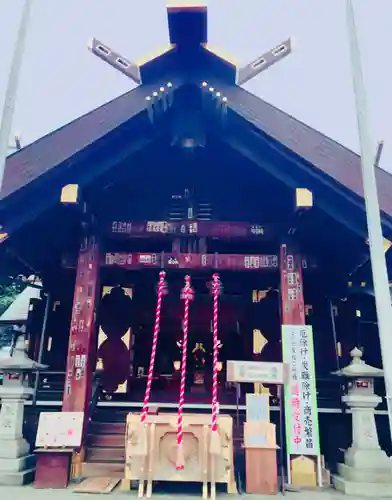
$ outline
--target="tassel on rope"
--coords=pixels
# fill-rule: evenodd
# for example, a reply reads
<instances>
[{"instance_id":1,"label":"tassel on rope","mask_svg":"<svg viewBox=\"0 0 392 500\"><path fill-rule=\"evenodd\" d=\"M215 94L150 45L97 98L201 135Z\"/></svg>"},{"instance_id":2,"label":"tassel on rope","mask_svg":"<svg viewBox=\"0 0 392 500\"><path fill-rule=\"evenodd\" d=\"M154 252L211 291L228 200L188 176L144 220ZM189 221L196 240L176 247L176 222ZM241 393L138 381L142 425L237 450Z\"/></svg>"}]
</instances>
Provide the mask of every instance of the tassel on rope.
<instances>
[{"instance_id":1,"label":"tassel on rope","mask_svg":"<svg viewBox=\"0 0 392 500\"><path fill-rule=\"evenodd\" d=\"M189 303L193 296L193 291L191 287L191 280L188 274L185 278L185 286L183 290L181 298L184 298L184 309L183 332L182 354L181 369L181 373L180 392L178 408L177 433L177 449L176 470L183 470L185 466L185 460L183 446L183 408L185 396L186 376L187 350L189 321Z\"/></svg>"},{"instance_id":2,"label":"tassel on rope","mask_svg":"<svg viewBox=\"0 0 392 500\"><path fill-rule=\"evenodd\" d=\"M141 426L139 442L135 450L135 455L147 455L147 426L146 422L147 418L153 378L158 339L160 328L161 314L162 302L166 286L165 279L165 271L160 271L157 295L157 299L156 312L150 360L147 382L143 406L141 416Z\"/></svg>"},{"instance_id":3,"label":"tassel on rope","mask_svg":"<svg viewBox=\"0 0 392 500\"><path fill-rule=\"evenodd\" d=\"M213 300L213 368L212 395L212 421L211 432L210 453L214 455L219 455L221 448L220 437L217 428L218 402L218 353L219 349L218 330L218 313L219 303L220 283L219 276L216 272L213 276L212 288Z\"/></svg>"}]
</instances>

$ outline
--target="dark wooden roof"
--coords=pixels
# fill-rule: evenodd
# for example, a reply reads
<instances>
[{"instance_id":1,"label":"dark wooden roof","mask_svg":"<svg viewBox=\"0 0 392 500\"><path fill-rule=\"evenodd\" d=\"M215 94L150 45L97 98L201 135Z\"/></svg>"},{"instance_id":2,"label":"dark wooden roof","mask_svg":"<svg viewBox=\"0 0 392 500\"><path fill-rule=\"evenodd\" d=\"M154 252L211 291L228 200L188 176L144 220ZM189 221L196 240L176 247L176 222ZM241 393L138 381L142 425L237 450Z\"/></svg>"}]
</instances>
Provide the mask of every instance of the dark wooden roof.
<instances>
[{"instance_id":1,"label":"dark wooden roof","mask_svg":"<svg viewBox=\"0 0 392 500\"><path fill-rule=\"evenodd\" d=\"M169 73L173 86L171 91L175 92L185 83L202 84L196 79L195 74L202 74L204 78L217 78L215 86L227 97L229 109L252 126L247 127L249 133L256 132L277 144L295 158L293 166L305 163L307 170L327 178L329 184L363 208L363 194L359 156L338 143L234 84L236 68L225 60L210 51L204 44L207 40L207 8L176 7L168 9L168 21L170 38L175 44L168 53L150 61L140 68L144 73L142 85L68 124L10 156L7 160L3 188L0 194L0 200L19 199L14 193L23 193L23 188L34 184L37 179L44 181L44 174L50 171L56 174L55 168L72 166L76 155L145 111L149 103L145 98L161 86L163 76ZM385 213L384 220L392 233L392 175L381 169L377 169L377 179L381 211ZM180 80L172 80L176 74Z\"/></svg>"},{"instance_id":2,"label":"dark wooden roof","mask_svg":"<svg viewBox=\"0 0 392 500\"><path fill-rule=\"evenodd\" d=\"M27 185L45 173L68 160L76 154L145 109L147 102L144 98L154 91L154 85L146 85L137 88L111 101L40 139L10 156L7 161L3 187L0 198L3 199ZM268 103L237 86L220 82L219 88L228 98L228 107L253 124L255 128L280 143L288 149L356 195L363 198L363 193L360 168L360 157L352 151ZM392 218L392 175L378 167L377 178L381 210ZM173 88L180 87L179 82Z\"/></svg>"},{"instance_id":3,"label":"dark wooden roof","mask_svg":"<svg viewBox=\"0 0 392 500\"><path fill-rule=\"evenodd\" d=\"M363 198L363 191L361 171L360 156L337 142L298 120L261 99L241 88L228 85L220 85L220 89L228 98L230 108L250 122L258 129L277 141L321 171L355 194ZM380 208L386 214L392 217L392 175L381 168L377 168L376 174L379 196Z\"/></svg>"},{"instance_id":4,"label":"dark wooden roof","mask_svg":"<svg viewBox=\"0 0 392 500\"><path fill-rule=\"evenodd\" d=\"M38 140L12 155L7 159L4 179L0 199L3 199L35 180L45 173L68 160L72 157L145 109L146 104L145 97L151 94L154 86L147 85L138 87L88 113Z\"/></svg>"}]
</instances>

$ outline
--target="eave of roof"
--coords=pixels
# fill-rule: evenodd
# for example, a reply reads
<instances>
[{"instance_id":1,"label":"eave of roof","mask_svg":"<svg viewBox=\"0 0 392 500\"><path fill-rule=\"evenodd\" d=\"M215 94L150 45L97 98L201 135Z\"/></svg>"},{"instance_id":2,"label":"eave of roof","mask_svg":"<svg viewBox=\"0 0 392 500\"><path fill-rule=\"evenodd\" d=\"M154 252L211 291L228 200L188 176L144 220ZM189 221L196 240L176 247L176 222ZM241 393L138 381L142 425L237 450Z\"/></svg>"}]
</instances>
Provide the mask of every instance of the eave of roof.
<instances>
[{"instance_id":1,"label":"eave of roof","mask_svg":"<svg viewBox=\"0 0 392 500\"><path fill-rule=\"evenodd\" d=\"M230 108L251 123L258 129L277 141L287 148L355 194L363 200L363 191L361 171L360 156L337 142L242 88L220 82L219 89L228 99ZM392 218L392 175L381 168L376 168L376 175L379 195L380 209Z\"/></svg>"},{"instance_id":2,"label":"eave of roof","mask_svg":"<svg viewBox=\"0 0 392 500\"><path fill-rule=\"evenodd\" d=\"M0 196L1 200L24 187L44 174L72 157L145 109L147 104L146 97L155 90L156 85L151 84L140 86L92 111L35 142L12 155L7 159L3 190ZM228 99L228 106L259 130L278 142L354 194L363 199L360 165L360 157L355 153L263 100L237 86L221 80L216 82L216 86ZM392 175L378 167L377 174L381 210L388 216L392 218ZM175 81L172 90L178 89L186 82Z\"/></svg>"},{"instance_id":3,"label":"eave of roof","mask_svg":"<svg viewBox=\"0 0 392 500\"><path fill-rule=\"evenodd\" d=\"M6 164L3 187L0 196L1 201L40 177L47 172L66 161L138 114L146 108L146 98L156 89L156 85L151 84L137 87L45 136L8 157ZM180 84L173 81L173 90Z\"/></svg>"}]
</instances>

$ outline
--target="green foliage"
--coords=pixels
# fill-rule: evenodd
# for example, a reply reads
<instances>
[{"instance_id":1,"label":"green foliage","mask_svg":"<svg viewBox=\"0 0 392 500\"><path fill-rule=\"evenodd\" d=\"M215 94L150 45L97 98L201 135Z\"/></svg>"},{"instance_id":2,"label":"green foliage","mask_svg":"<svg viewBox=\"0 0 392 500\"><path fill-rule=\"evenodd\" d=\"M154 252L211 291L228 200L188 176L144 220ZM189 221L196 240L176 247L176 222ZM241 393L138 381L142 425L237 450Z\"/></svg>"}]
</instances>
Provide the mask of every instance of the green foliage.
<instances>
[{"instance_id":1,"label":"green foliage","mask_svg":"<svg viewBox=\"0 0 392 500\"><path fill-rule=\"evenodd\" d=\"M12 326L8 325L9 326L0 326L0 349L3 347L11 345L15 334L14 329Z\"/></svg>"},{"instance_id":2,"label":"green foliage","mask_svg":"<svg viewBox=\"0 0 392 500\"><path fill-rule=\"evenodd\" d=\"M0 286L0 315L11 305L18 295L22 292L25 287L24 283L15 282L11 282Z\"/></svg>"}]
</instances>

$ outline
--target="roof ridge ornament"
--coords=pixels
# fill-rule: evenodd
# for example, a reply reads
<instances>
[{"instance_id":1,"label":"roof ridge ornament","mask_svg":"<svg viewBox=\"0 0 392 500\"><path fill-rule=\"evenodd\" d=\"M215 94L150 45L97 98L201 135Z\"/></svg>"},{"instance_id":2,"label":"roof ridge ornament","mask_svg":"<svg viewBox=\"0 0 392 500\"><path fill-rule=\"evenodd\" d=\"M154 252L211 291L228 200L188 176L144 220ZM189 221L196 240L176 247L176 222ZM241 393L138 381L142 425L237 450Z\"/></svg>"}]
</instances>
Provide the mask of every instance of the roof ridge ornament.
<instances>
[{"instance_id":1,"label":"roof ridge ornament","mask_svg":"<svg viewBox=\"0 0 392 500\"><path fill-rule=\"evenodd\" d=\"M237 69L237 85L242 85L250 80L273 65L291 54L293 47L293 43L291 38L288 39L266 52L241 68Z\"/></svg>"},{"instance_id":2,"label":"roof ridge ornament","mask_svg":"<svg viewBox=\"0 0 392 500\"><path fill-rule=\"evenodd\" d=\"M137 84L141 84L140 70L138 65L132 62L127 58L123 57L123 56L95 38L93 38L89 45L89 50L95 55L119 71L133 80Z\"/></svg>"},{"instance_id":3,"label":"roof ridge ornament","mask_svg":"<svg viewBox=\"0 0 392 500\"><path fill-rule=\"evenodd\" d=\"M172 2L167 8L170 42L170 46L158 55L148 59L142 65L133 62L94 37L88 47L92 53L134 81L138 85L142 83L142 73L141 69L146 63L156 59L180 45L189 45L194 46L198 45L213 54L224 63L232 65L236 84L242 85L284 58L292 52L293 44L291 37L287 39L255 59L243 67L238 66L216 52L209 46L207 36L207 23L208 11L205 2L192 2L187 4L182 2Z\"/></svg>"}]
</instances>

